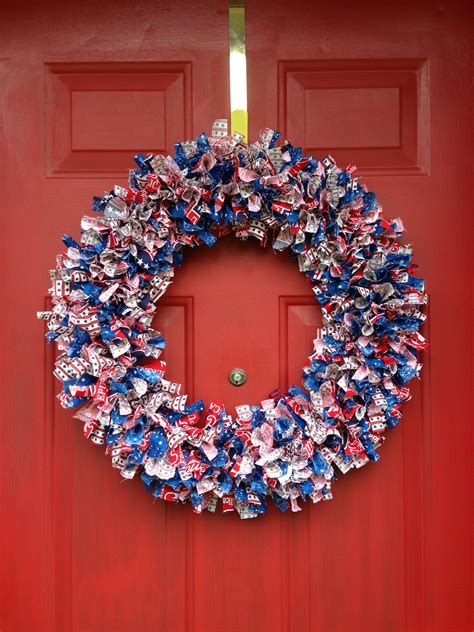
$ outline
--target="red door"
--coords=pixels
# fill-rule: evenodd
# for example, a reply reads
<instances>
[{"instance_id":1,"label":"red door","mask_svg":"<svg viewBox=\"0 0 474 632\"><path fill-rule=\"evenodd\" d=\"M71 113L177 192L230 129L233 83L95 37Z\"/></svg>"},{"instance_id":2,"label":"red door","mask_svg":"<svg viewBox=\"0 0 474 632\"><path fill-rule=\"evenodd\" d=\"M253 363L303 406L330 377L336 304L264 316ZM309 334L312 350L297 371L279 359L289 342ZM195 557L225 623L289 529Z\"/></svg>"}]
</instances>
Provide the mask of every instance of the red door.
<instances>
[{"instance_id":1,"label":"red door","mask_svg":"<svg viewBox=\"0 0 474 632\"><path fill-rule=\"evenodd\" d=\"M413 399L406 405L403 423L391 433L377 467L364 468L335 486L335 500L289 520L289 580L283 591L284 614L290 629L331 631L356 630L458 631L471 629L469 528L471 516L469 497L470 443L468 439L470 357L466 350L472 340L468 275L472 233L471 214L469 131L469 9L466 3L379 3L368 1L352 3L285 3L278 0L247 1L247 45L249 76L250 138L263 125L273 126L317 157L329 152L340 164L357 163L360 174L382 203L388 217L401 216L430 296L425 331L432 345L425 355L421 382L412 387Z\"/></svg>"},{"instance_id":2,"label":"red door","mask_svg":"<svg viewBox=\"0 0 474 632\"><path fill-rule=\"evenodd\" d=\"M328 150L340 163L354 161L390 216L402 216L430 295L428 336L431 342L420 384L416 384L402 424L390 433L376 468L369 466L336 483L334 500L290 515L271 510L265 518L242 522L232 515L194 515L190 508L152 502L139 481L123 483L101 451L82 439L82 428L54 399L59 386L52 376L53 348L46 346L34 314L47 301L48 270L54 263L62 232L78 237L80 217L89 211L91 197L124 182L137 150L172 151L173 143L210 129L213 119L228 115L228 44L227 3L217 1L202 3L37 3L26 10L3 8L0 115L4 184L4 352L2 437L4 449L2 484L2 593L0 623L1 631L221 632L452 631L470 630L468 597L469 569L467 476L469 455L467 394L469 319L466 298L468 242L467 63L467 10L460 1L446 9L422 2L405 6L358 3L353 6L247 2L250 139L263 127L271 125L318 157ZM223 239L214 248L192 251L160 305L157 322L170 344L166 355L171 379L181 380L194 398L222 398L228 406L261 401L274 387L296 382L321 319L308 284L289 259L252 244ZM229 384L229 371L237 366L247 370L249 380L239 389Z\"/></svg>"}]
</instances>

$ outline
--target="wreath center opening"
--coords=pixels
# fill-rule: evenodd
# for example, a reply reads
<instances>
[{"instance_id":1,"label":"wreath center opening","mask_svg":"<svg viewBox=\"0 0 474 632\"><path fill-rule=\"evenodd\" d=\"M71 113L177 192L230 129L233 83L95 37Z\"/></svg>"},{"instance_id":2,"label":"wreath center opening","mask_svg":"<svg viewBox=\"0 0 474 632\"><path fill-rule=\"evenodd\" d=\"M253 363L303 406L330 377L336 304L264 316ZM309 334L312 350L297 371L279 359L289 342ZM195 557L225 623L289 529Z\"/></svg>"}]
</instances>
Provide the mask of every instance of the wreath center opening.
<instances>
[{"instance_id":1,"label":"wreath center opening","mask_svg":"<svg viewBox=\"0 0 474 632\"><path fill-rule=\"evenodd\" d=\"M201 398L207 406L212 399L222 400L229 412L242 403L258 403L277 387L285 391L293 384L301 385L301 372L313 347L313 340L322 324L321 308L316 301L309 281L298 269L298 263L283 252L275 252L269 243L264 248L254 239L242 240L230 235L220 238L211 249L204 246L184 250L183 265L176 271L173 282L157 305L157 311L151 326L163 335L167 344L159 358L167 363L167 379L182 384L182 391L188 394L189 402ZM229 380L229 373L237 366L247 373L247 381L237 389Z\"/></svg>"}]
</instances>

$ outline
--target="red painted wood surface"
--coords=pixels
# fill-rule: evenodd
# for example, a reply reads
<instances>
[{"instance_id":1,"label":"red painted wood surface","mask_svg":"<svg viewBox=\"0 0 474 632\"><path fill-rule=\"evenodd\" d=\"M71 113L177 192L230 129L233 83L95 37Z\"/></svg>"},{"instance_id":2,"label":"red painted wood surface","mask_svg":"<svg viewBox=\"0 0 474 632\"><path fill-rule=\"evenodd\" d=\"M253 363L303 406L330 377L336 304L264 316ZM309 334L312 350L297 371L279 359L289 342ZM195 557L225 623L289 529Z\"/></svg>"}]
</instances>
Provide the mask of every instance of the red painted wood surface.
<instances>
[{"instance_id":1,"label":"red painted wood surface","mask_svg":"<svg viewBox=\"0 0 474 632\"><path fill-rule=\"evenodd\" d=\"M471 234L469 230L468 73L468 9L464 3L436 4L421 2L383 6L367 1L350 5L247 1L250 137L270 124L318 156L329 150L340 163L355 161L368 185L376 191L389 216L402 216L430 293L428 336L432 344L402 424L390 434L377 467L369 466L336 482L334 500L289 516L272 510L266 518L241 522L234 516L193 516L190 508L154 503L138 481L123 482L99 450L83 440L80 426L54 400L59 384L52 378L53 349L42 342L43 324L33 318L46 299L47 275L64 231L78 237L80 217L89 210L91 196L122 183L136 150L171 151L173 141L194 136L228 113L227 3L106 2L38 3L1 9L0 126L3 220L4 281L2 390L1 569L0 631L235 632L399 632L470 631L469 457L468 423L470 311L465 297ZM168 337L170 377L181 379L195 398L221 397L228 405L261 400L272 388L296 381L321 318L306 281L289 260L253 244L222 240L214 249L191 252L162 303L156 322ZM237 365L248 371L248 382L238 389L228 384L228 372Z\"/></svg>"},{"instance_id":2,"label":"red painted wood surface","mask_svg":"<svg viewBox=\"0 0 474 632\"><path fill-rule=\"evenodd\" d=\"M390 433L379 463L335 485L335 501L306 513L307 531L303 531L298 520L291 522L297 581L290 581L286 601L293 605L286 611L290 629L331 631L360 630L460 631L472 629L470 597L472 548L469 534L471 525L469 411L471 364L467 351L472 340L468 274L471 245L469 119L469 8L466 2L434 3L423 1L380 4L376 2L297 4L248 0L247 7L250 137L263 125L274 126L318 157L328 151L344 165L354 160L368 186L376 192L388 216L401 216L431 296L425 333L431 341L420 383L413 386L413 400L406 405L403 423ZM331 532L331 543L321 544Z\"/></svg>"}]
</instances>

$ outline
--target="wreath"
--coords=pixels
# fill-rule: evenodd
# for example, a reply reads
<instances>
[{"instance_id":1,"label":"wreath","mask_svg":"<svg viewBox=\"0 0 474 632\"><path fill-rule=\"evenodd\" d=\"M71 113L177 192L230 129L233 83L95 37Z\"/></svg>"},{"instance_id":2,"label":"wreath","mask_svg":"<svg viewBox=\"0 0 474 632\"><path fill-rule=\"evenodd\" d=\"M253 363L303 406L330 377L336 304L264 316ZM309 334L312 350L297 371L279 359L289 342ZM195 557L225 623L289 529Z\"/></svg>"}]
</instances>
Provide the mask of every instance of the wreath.
<instances>
[{"instance_id":1,"label":"wreath","mask_svg":"<svg viewBox=\"0 0 474 632\"><path fill-rule=\"evenodd\" d=\"M191 502L195 512L215 511L218 503L224 512L237 511L242 519L264 514L268 498L282 510L300 511L299 500L329 500L337 469L343 473L377 459L384 432L401 421L401 404L409 398L408 382L421 371L417 353L427 345L418 331L425 318L419 307L427 302L423 280L415 275L411 246L398 242L404 228L400 219L387 220L374 194L353 176L355 165L340 169L330 155L319 161L286 141L278 147L279 133L266 128L255 143L247 145L237 133L228 137L225 120L215 121L211 138L202 133L195 141L175 144L175 157L137 154L127 189L119 186L92 201L96 216L82 217L80 244L68 235L62 237L67 250L58 256L51 278L52 310L37 314L48 322L47 340L56 342L59 352L53 374L64 384L59 403L66 408L80 407L74 416L84 423L84 435L96 444L105 445L113 464L127 480L138 474L154 497L173 502ZM175 268L181 265L186 247L213 246L219 237L232 233L241 240L257 239L263 247L271 236L275 251L287 251L310 281L317 301L322 305L323 327L303 370L301 387L294 385L286 392L274 391L261 404L239 406L231 416L220 401L212 401L205 413L203 400L189 403L180 385L165 379L166 364L158 358L166 345L163 336L151 327L157 304L174 278Z\"/></svg>"}]
</instances>

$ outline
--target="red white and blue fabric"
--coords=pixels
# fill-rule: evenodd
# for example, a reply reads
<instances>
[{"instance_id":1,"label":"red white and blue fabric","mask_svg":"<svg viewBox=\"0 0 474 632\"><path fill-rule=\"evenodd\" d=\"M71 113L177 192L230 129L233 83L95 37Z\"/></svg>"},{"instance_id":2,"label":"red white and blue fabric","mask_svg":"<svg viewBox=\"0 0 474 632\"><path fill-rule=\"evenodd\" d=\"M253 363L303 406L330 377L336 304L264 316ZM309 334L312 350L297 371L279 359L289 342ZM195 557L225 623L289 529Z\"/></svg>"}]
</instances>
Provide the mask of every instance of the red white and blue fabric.
<instances>
[{"instance_id":1,"label":"red white and blue fabric","mask_svg":"<svg viewBox=\"0 0 474 632\"><path fill-rule=\"evenodd\" d=\"M398 242L404 228L400 219L388 220L374 194L353 176L354 164L340 169L329 155L321 160L307 155L286 141L278 146L279 134L267 128L253 144L243 144L241 136L223 134L224 122L216 122L211 138L202 133L196 140L176 144L176 156L138 155L127 188L119 187L92 201L95 215L82 217L80 242L64 235L64 248L51 275L52 310L38 313L48 324L47 340L56 342L59 353L53 374L64 384L59 399L64 408L78 408L74 416L84 424L84 436L102 446L124 478L140 477L153 496L170 502L191 503L195 511L237 511L242 519L263 514L270 499L282 510L300 511L302 501L329 500L336 475L377 460L385 431L401 421L401 404L409 398L408 382L420 372L419 351L427 345L419 330L425 318L421 310L427 299L423 280L416 275L410 246ZM240 240L257 239L263 247L270 238L276 251L286 251L309 281L322 310L323 326L302 373L302 383L282 393L277 389L261 402L227 411L222 403L214 400L205 411L203 401L189 402L180 385L165 379L166 364L159 359L166 341L152 326L153 316L188 247L212 247L220 236L232 233Z\"/></svg>"}]
</instances>

